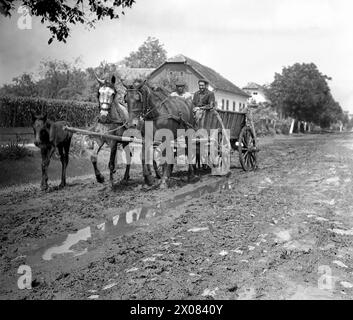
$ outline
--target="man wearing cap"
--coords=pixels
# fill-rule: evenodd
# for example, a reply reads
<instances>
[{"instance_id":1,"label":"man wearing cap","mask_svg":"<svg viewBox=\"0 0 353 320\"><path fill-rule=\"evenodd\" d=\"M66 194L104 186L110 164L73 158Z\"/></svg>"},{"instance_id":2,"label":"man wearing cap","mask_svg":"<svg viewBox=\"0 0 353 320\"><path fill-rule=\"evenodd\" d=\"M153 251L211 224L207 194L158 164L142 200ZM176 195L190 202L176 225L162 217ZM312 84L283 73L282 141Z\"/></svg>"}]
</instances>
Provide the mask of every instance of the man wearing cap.
<instances>
[{"instance_id":1,"label":"man wearing cap","mask_svg":"<svg viewBox=\"0 0 353 320\"><path fill-rule=\"evenodd\" d=\"M198 124L203 115L204 112L204 108L210 108L210 109L215 107L215 96L213 92L208 90L208 81L204 79L200 79L198 82L199 86L199 91L195 92L192 103L193 110L196 124Z\"/></svg>"},{"instance_id":2,"label":"man wearing cap","mask_svg":"<svg viewBox=\"0 0 353 320\"><path fill-rule=\"evenodd\" d=\"M173 92L169 95L172 96L177 96L186 99L192 99L192 94L186 91L185 90L185 83L181 82L177 82L176 85L176 91Z\"/></svg>"}]
</instances>

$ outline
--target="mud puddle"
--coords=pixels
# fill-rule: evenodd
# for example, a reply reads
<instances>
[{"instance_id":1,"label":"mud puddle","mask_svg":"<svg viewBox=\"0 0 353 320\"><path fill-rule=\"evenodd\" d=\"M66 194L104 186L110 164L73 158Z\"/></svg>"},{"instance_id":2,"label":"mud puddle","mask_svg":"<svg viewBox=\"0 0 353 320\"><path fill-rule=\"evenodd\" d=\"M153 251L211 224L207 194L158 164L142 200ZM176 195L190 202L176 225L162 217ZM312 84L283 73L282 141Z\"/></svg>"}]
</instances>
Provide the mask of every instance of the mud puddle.
<instances>
[{"instance_id":1,"label":"mud puddle","mask_svg":"<svg viewBox=\"0 0 353 320\"><path fill-rule=\"evenodd\" d=\"M228 190L232 189L232 185L228 178L220 178L219 180L210 184L200 186L193 189L176 195L171 198L157 204L142 206L113 216L108 220L100 224L83 228L74 233L67 234L50 240L46 240L45 244L31 250L25 253L27 262L54 261L59 258L74 258L85 254L97 248L99 243L111 238L132 232L138 228L143 228L153 217L160 216L169 209L173 209L181 205L190 200L202 197L203 195L216 192L223 190ZM113 210L110 207L109 211Z\"/></svg>"}]
</instances>

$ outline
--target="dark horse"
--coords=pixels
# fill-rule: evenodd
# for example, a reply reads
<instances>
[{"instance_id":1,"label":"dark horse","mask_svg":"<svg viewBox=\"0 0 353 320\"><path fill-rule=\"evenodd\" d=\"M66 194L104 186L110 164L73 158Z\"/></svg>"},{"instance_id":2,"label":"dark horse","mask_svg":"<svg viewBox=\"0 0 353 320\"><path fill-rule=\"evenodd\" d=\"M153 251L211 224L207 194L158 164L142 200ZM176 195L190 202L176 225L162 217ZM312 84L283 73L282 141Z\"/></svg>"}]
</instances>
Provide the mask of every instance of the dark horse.
<instances>
[{"instance_id":1,"label":"dark horse","mask_svg":"<svg viewBox=\"0 0 353 320\"><path fill-rule=\"evenodd\" d=\"M193 127L194 120L190 103L183 99L178 97L170 97L164 89L160 88L153 88L145 82L136 82L132 85L123 84L127 90L127 92L124 99L128 106L129 118L129 128L136 128L141 131L142 137L145 138L145 125L146 121L151 121L153 125L153 141L156 142L156 131L162 129L168 129L173 135L172 139L175 140L177 137L177 130L182 129L186 130ZM147 185L152 185L153 181L151 173L150 161L146 161L145 156L146 138L142 148L142 161L144 180ZM167 187L166 183L170 176L172 165L171 161L166 161L164 164L163 176L161 180L161 188ZM189 167L188 175L189 181L195 179L194 170L193 166L189 162Z\"/></svg>"},{"instance_id":2,"label":"dark horse","mask_svg":"<svg viewBox=\"0 0 353 320\"><path fill-rule=\"evenodd\" d=\"M125 107L115 100L117 92L115 86L116 79L113 75L110 81L99 79L96 75L96 78L100 85L97 95L99 103L100 112L93 126L89 128L89 131L98 132L98 133L122 136L125 130L128 119L128 113L126 107ZM110 179L112 187L114 183L115 161L118 141L114 140L109 140L103 137L94 137L92 136L90 140L94 143L89 143L89 147L86 149L90 152L90 157L94 170L97 182L102 183L104 182L104 177L99 170L97 164L98 153L99 153L104 144L109 145L111 150L109 163ZM126 154L127 163L125 172L123 182L128 182L129 177L131 154L129 150ZM128 148L128 142L121 142L125 152Z\"/></svg>"},{"instance_id":3,"label":"dark horse","mask_svg":"<svg viewBox=\"0 0 353 320\"><path fill-rule=\"evenodd\" d=\"M41 189L44 190L48 189L48 177L47 172L51 157L56 149L59 151L62 168L61 182L59 187L64 187L66 184L66 170L69 160L69 152L72 135L72 133L65 131L62 127L69 125L66 121L62 121L54 122L47 119L47 115L35 115L32 111L32 126L34 131L35 139L34 144L41 149L42 163L42 172Z\"/></svg>"}]
</instances>

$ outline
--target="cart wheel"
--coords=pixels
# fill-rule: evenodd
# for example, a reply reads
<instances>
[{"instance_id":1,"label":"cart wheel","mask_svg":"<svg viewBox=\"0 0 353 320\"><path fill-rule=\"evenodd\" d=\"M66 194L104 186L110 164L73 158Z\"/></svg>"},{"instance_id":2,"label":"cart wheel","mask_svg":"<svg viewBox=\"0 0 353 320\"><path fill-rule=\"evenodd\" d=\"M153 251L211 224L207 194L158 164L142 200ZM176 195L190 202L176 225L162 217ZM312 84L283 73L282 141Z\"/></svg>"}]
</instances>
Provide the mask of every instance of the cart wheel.
<instances>
[{"instance_id":1,"label":"cart wheel","mask_svg":"<svg viewBox=\"0 0 353 320\"><path fill-rule=\"evenodd\" d=\"M210 148L210 159L212 171L212 175L225 175L229 173L230 169L230 153L231 149L229 137L227 137L222 129L217 130L213 130L211 133Z\"/></svg>"},{"instance_id":2,"label":"cart wheel","mask_svg":"<svg viewBox=\"0 0 353 320\"><path fill-rule=\"evenodd\" d=\"M163 163L161 163L162 154L162 150L157 146L158 147L154 148L153 161L153 166L155 173L155 174L158 179L161 179L163 175L164 171ZM173 171L173 163L171 166L171 174Z\"/></svg>"},{"instance_id":3,"label":"cart wheel","mask_svg":"<svg viewBox=\"0 0 353 320\"><path fill-rule=\"evenodd\" d=\"M241 131L239 136L238 145L239 159L242 167L244 171L251 171L256 169L257 167L256 143L256 140L253 132L251 128L247 126L244 126Z\"/></svg>"}]
</instances>

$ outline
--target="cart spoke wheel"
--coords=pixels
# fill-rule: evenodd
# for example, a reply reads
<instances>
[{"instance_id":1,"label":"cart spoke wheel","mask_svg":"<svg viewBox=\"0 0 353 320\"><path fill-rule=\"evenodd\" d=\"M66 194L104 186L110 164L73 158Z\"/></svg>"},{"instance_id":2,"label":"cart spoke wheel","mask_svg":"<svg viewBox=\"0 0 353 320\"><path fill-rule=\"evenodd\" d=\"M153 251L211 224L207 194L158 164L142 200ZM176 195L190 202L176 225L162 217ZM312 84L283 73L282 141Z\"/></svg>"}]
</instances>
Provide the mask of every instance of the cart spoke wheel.
<instances>
[{"instance_id":1,"label":"cart spoke wheel","mask_svg":"<svg viewBox=\"0 0 353 320\"><path fill-rule=\"evenodd\" d=\"M239 136L239 143L238 147L239 155L239 159L242 167L244 171L251 171L256 169L257 165L256 146L256 142L254 134L251 128L247 126L246 126L242 128L242 129Z\"/></svg>"},{"instance_id":2,"label":"cart spoke wheel","mask_svg":"<svg viewBox=\"0 0 353 320\"><path fill-rule=\"evenodd\" d=\"M216 130L211 133L210 150L210 162L212 170L212 174L217 175L224 175L228 173L230 169L230 155L231 149L229 137L225 133L222 129Z\"/></svg>"}]
</instances>

